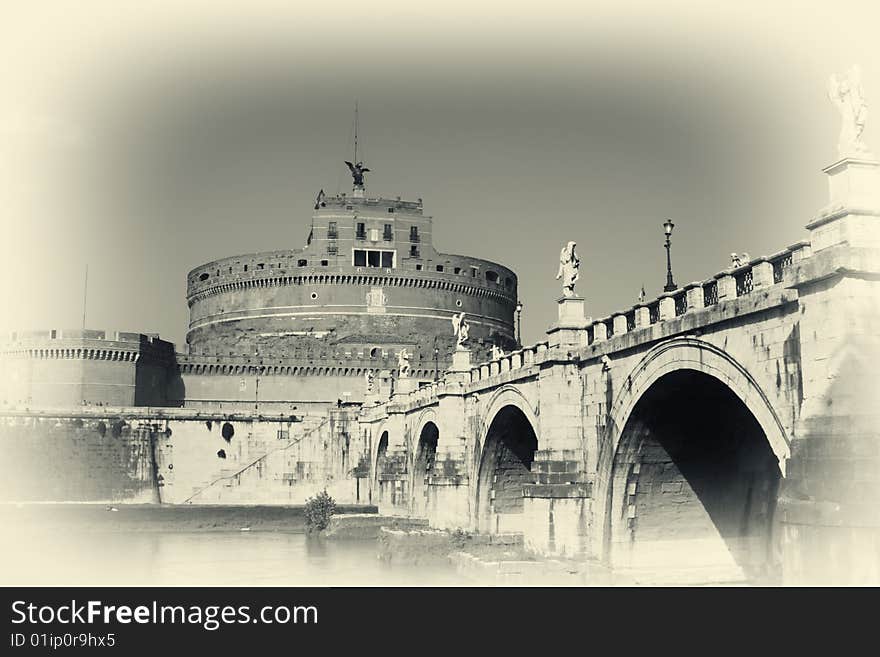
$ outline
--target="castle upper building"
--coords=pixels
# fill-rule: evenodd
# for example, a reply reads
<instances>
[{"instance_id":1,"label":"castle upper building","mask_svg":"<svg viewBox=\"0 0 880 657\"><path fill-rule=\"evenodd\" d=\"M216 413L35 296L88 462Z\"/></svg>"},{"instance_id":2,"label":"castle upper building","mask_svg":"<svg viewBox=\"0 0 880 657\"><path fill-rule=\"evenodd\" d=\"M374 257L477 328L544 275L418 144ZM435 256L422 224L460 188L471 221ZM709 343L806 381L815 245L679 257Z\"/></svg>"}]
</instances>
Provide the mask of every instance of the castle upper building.
<instances>
[{"instance_id":1,"label":"castle upper building","mask_svg":"<svg viewBox=\"0 0 880 657\"><path fill-rule=\"evenodd\" d=\"M392 386L400 352L405 349L410 358L411 376L421 382L432 381L449 366L455 345L451 318L463 312L470 326L469 346L476 360L487 357L493 344L506 350L515 346L514 315L517 298L517 277L508 267L482 259L439 252L432 243L432 218L424 214L422 201L367 196L361 173L351 195L325 196L322 191L316 202L305 247L233 256L200 265L187 275L187 297L190 313L186 350L169 359L163 393L131 394L131 402L149 399L151 404L233 409L276 407L286 410L296 403L363 401L367 371L374 373L381 385ZM73 337L73 331L30 333L28 350L21 350L20 335L1 351L20 361L29 354L54 354L55 336ZM22 397L35 406L65 403L80 396L80 392L52 393L52 386L32 388ZM66 345L64 355L92 354L86 343ZM46 344L32 345L36 334ZM21 380L28 381L28 373L22 369Z\"/></svg>"}]
</instances>

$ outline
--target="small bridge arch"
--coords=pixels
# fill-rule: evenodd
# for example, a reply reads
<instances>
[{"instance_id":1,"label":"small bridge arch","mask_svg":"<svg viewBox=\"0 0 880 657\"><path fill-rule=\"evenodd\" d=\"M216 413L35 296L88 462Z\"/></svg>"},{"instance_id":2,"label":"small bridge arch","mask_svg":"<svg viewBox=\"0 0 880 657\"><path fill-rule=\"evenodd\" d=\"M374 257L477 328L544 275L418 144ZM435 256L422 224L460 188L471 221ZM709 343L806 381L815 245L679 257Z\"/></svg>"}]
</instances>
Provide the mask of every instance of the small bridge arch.
<instances>
[{"instance_id":1,"label":"small bridge arch","mask_svg":"<svg viewBox=\"0 0 880 657\"><path fill-rule=\"evenodd\" d=\"M434 408L428 408L421 413L413 425L415 429L412 433L411 465L410 469L411 475L411 513L418 517L426 516L431 505L430 495L431 491L430 480L433 470L440 438L440 423Z\"/></svg>"},{"instance_id":2,"label":"small bridge arch","mask_svg":"<svg viewBox=\"0 0 880 657\"><path fill-rule=\"evenodd\" d=\"M480 424L481 441L479 450L475 449L474 522L477 530L493 533L522 531L524 518L523 487L535 481L532 468L536 452L539 448L539 424L537 415L523 394L515 386L505 386L495 393L489 402Z\"/></svg>"}]
</instances>

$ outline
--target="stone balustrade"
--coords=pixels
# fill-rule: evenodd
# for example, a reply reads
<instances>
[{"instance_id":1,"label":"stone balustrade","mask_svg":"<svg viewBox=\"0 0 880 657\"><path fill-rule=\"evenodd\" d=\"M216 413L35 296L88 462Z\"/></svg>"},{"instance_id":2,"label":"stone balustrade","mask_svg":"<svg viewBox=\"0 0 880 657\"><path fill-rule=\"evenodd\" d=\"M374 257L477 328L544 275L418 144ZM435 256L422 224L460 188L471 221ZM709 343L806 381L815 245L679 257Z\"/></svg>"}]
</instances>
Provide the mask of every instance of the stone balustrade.
<instances>
[{"instance_id":1,"label":"stone balustrade","mask_svg":"<svg viewBox=\"0 0 880 657\"><path fill-rule=\"evenodd\" d=\"M745 264L720 272L705 280L689 283L678 289L661 295L655 299L642 302L627 310L594 320L586 328L588 345L608 340L621 335L685 315L750 293L755 290L783 282L791 265L811 255L809 242L800 242L769 256L756 258ZM513 351L471 367L467 381L473 384L539 363L550 348L549 342L543 341ZM405 396L406 403L416 405L435 401L448 388L444 379L422 387Z\"/></svg>"},{"instance_id":2,"label":"stone balustrade","mask_svg":"<svg viewBox=\"0 0 880 657\"><path fill-rule=\"evenodd\" d=\"M723 271L704 281L690 283L676 290L664 294L653 300L646 300L627 310L594 320L587 328L587 344L592 344L712 306L724 301L749 294L754 290L783 282L791 265L811 255L810 242L800 242L769 256L756 258L745 264Z\"/></svg>"}]
</instances>

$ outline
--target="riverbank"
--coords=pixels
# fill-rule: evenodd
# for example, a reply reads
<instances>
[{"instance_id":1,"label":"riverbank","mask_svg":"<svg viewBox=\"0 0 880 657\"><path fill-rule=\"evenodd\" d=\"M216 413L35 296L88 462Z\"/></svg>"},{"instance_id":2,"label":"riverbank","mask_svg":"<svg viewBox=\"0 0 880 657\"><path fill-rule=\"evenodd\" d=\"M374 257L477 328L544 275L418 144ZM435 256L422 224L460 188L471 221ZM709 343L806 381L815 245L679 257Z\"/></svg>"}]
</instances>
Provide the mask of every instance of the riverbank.
<instances>
[{"instance_id":1,"label":"riverbank","mask_svg":"<svg viewBox=\"0 0 880 657\"><path fill-rule=\"evenodd\" d=\"M27 533L43 530L55 532L160 532L164 533L185 532L223 532L236 531L305 533L304 505L277 506L271 505L188 505L65 503L16 503L12 504L0 504L0 525ZM338 512L349 514L377 514L378 507L370 505L339 505Z\"/></svg>"}]
</instances>

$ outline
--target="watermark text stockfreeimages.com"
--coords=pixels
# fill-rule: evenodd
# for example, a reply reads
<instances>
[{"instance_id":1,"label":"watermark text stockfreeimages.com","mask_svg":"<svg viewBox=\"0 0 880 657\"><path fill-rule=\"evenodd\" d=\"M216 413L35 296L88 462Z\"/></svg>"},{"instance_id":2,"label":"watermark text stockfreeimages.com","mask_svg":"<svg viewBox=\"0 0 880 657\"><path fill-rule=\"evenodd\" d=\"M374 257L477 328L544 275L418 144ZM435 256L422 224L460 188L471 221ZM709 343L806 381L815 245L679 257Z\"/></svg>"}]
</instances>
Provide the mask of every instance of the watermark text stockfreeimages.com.
<instances>
[{"instance_id":1,"label":"watermark text stockfreeimages.com","mask_svg":"<svg viewBox=\"0 0 880 657\"><path fill-rule=\"evenodd\" d=\"M142 624L163 624L198 625L209 631L215 631L224 625L256 623L263 624L316 624L318 620L318 611L315 605L268 605L255 609L248 605L174 605L162 604L154 600L149 604L136 606L108 604L97 599L81 602L72 599L69 604L51 605L39 605L22 600L12 602L12 625L28 624L32 625L55 624L113 625Z\"/></svg>"}]
</instances>

